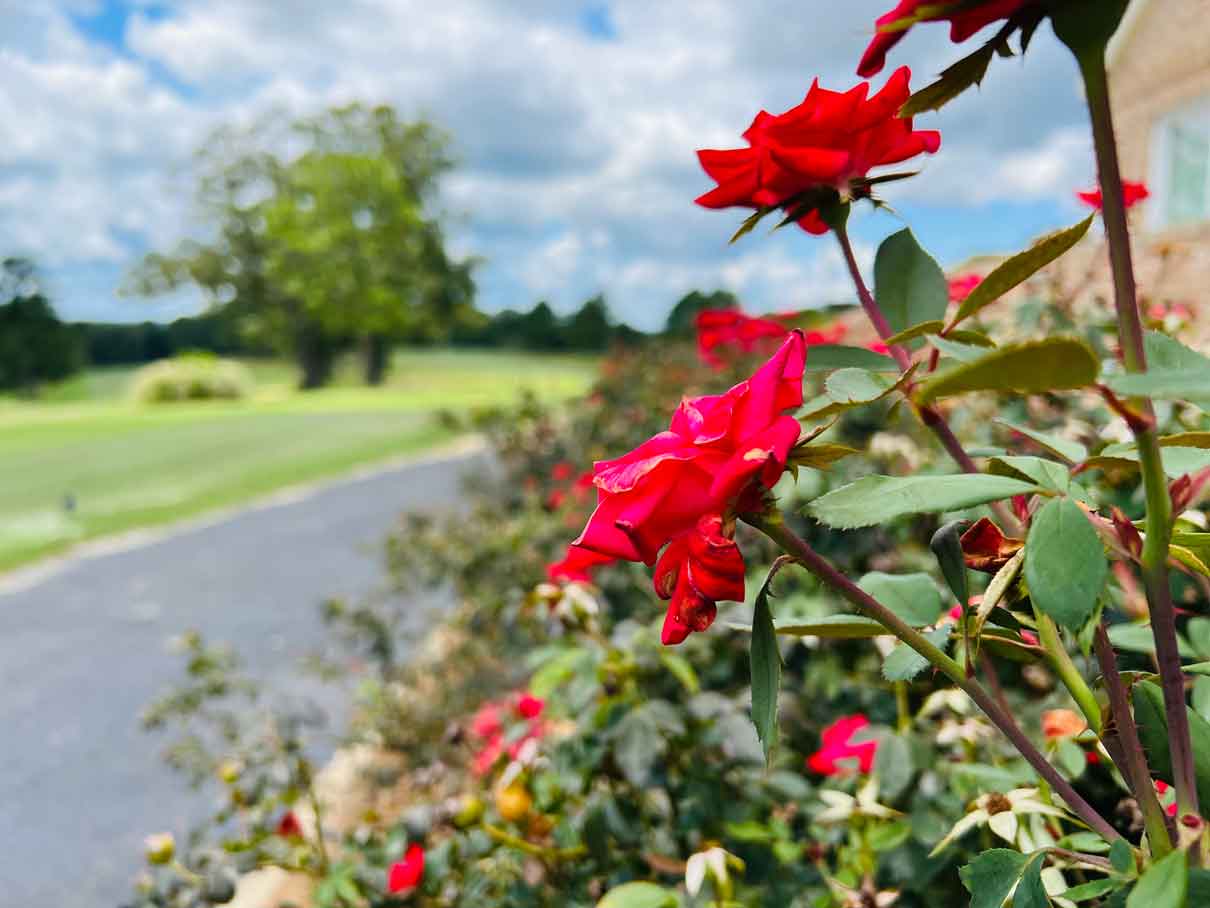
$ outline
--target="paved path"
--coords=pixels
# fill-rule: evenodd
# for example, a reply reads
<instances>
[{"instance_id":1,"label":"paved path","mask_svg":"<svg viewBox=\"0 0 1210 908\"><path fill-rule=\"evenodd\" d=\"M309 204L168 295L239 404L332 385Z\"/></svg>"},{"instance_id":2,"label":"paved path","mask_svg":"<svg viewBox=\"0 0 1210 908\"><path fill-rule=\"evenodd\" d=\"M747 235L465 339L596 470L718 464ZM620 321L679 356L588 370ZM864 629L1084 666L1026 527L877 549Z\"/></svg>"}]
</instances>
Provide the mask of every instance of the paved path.
<instances>
[{"instance_id":1,"label":"paved path","mask_svg":"<svg viewBox=\"0 0 1210 908\"><path fill-rule=\"evenodd\" d=\"M169 650L168 641L185 629L197 628L213 641L231 641L276 686L285 688L299 659L323 639L317 606L325 597L363 595L383 579L377 547L403 510L446 508L457 499L457 477L466 468L481 464L476 455L463 453L451 459L418 462L327 486L207 523L177 530L141 545L67 560L55 569L0 583L0 908L114 908L129 897L131 878L141 865L141 839L150 832L171 829L179 835L191 819L205 814L211 804L160 763L161 739L153 739L138 728L139 711L153 696L181 677L180 657Z\"/></svg>"}]
</instances>

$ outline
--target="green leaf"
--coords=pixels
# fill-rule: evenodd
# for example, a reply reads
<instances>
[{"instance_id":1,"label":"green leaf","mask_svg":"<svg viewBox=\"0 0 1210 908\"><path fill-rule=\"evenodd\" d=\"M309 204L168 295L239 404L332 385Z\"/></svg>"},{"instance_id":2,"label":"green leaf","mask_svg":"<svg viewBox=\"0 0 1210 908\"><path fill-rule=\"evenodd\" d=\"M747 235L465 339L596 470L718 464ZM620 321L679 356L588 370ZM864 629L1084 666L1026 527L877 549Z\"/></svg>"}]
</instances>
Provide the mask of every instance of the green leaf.
<instances>
[{"instance_id":1,"label":"green leaf","mask_svg":"<svg viewBox=\"0 0 1210 908\"><path fill-rule=\"evenodd\" d=\"M899 372L898 364L890 357L880 354L865 348L842 345L825 344L810 347L806 359L805 372L822 372L842 368L859 368L877 372Z\"/></svg>"},{"instance_id":2,"label":"green leaf","mask_svg":"<svg viewBox=\"0 0 1210 908\"><path fill-rule=\"evenodd\" d=\"M1108 572L1107 560L1099 537L1082 510L1069 498L1058 498L1047 502L1034 517L1025 545L1024 574L1032 601L1044 613L1071 630L1078 630L1094 611Z\"/></svg>"},{"instance_id":3,"label":"green leaf","mask_svg":"<svg viewBox=\"0 0 1210 908\"><path fill-rule=\"evenodd\" d=\"M1133 849L1125 839L1119 838L1114 841L1109 850L1109 858L1111 865L1118 873L1125 874L1133 870L1135 866Z\"/></svg>"},{"instance_id":4,"label":"green leaf","mask_svg":"<svg viewBox=\"0 0 1210 908\"><path fill-rule=\"evenodd\" d=\"M943 319L948 303L948 283L940 266L918 243L910 229L905 228L884 240L877 251L875 262L875 295L877 302L893 332L899 332L922 322Z\"/></svg>"},{"instance_id":5,"label":"green leaf","mask_svg":"<svg viewBox=\"0 0 1210 908\"><path fill-rule=\"evenodd\" d=\"M1127 908L1185 908L1188 888L1188 866L1186 853L1180 849L1176 849L1155 863L1142 875L1126 901Z\"/></svg>"},{"instance_id":6,"label":"green leaf","mask_svg":"<svg viewBox=\"0 0 1210 908\"><path fill-rule=\"evenodd\" d=\"M561 651L538 669L530 679L529 690L534 696L545 699L574 675L586 664L594 661L591 654L581 649L572 648Z\"/></svg>"},{"instance_id":7,"label":"green leaf","mask_svg":"<svg viewBox=\"0 0 1210 908\"><path fill-rule=\"evenodd\" d=\"M656 763L666 751L667 743L651 718L640 711L634 710L625 716L612 731L614 759L627 781L639 788L645 787L649 782Z\"/></svg>"},{"instance_id":8,"label":"green leaf","mask_svg":"<svg viewBox=\"0 0 1210 908\"><path fill-rule=\"evenodd\" d=\"M902 516L959 510L1021 494L1028 494L1038 491L1036 486L1012 478L963 473L950 475L894 477L871 475L834 490L812 501L807 507L807 512L822 523L839 528L853 528L881 524Z\"/></svg>"},{"instance_id":9,"label":"green leaf","mask_svg":"<svg viewBox=\"0 0 1210 908\"><path fill-rule=\"evenodd\" d=\"M1136 721L1153 775L1169 783L1173 782L1170 748L1163 694L1160 687L1152 682L1144 681L1134 685L1131 691ZM1197 791L1199 802L1210 803L1210 722L1186 706L1192 742Z\"/></svg>"},{"instance_id":10,"label":"green leaf","mask_svg":"<svg viewBox=\"0 0 1210 908\"><path fill-rule=\"evenodd\" d=\"M1149 624L1121 623L1109 626L1108 635L1115 648L1125 651L1154 655L1155 649L1154 637ZM1196 658L1193 649L1185 638L1178 634L1178 651L1183 658ZM1193 670L1186 667L1186 671Z\"/></svg>"},{"instance_id":11,"label":"green leaf","mask_svg":"<svg viewBox=\"0 0 1210 908\"><path fill-rule=\"evenodd\" d=\"M1087 901L1107 894L1114 891L1123 885L1121 880L1106 877L1098 879L1069 888L1062 893L1062 898L1074 902Z\"/></svg>"},{"instance_id":12,"label":"green leaf","mask_svg":"<svg viewBox=\"0 0 1210 908\"><path fill-rule=\"evenodd\" d=\"M1147 396L1155 399L1200 402L1210 400L1210 371L1198 372L1167 370L1150 370L1145 373L1115 375L1106 377L1104 383L1117 394L1124 396Z\"/></svg>"},{"instance_id":13,"label":"green leaf","mask_svg":"<svg viewBox=\"0 0 1210 908\"><path fill-rule=\"evenodd\" d=\"M674 894L660 886L649 882L631 882L610 890L597 904L597 908L674 908L679 903Z\"/></svg>"},{"instance_id":14,"label":"green leaf","mask_svg":"<svg viewBox=\"0 0 1210 908\"><path fill-rule=\"evenodd\" d=\"M1073 464L1081 462L1089 456L1087 450L1082 444L1050 434L1038 432L1028 427L1002 420L996 420L1002 425L1029 438L1051 453Z\"/></svg>"},{"instance_id":15,"label":"green leaf","mask_svg":"<svg viewBox=\"0 0 1210 908\"><path fill-rule=\"evenodd\" d=\"M905 381L910 372L901 377L893 377L863 369L843 368L833 372L825 378L824 393L806 404L802 415L803 419L822 419L853 408L875 402L888 395Z\"/></svg>"},{"instance_id":16,"label":"green leaf","mask_svg":"<svg viewBox=\"0 0 1210 908\"><path fill-rule=\"evenodd\" d=\"M972 362L987 354L986 345L973 345L959 342L952 339L934 335L928 337L928 342L938 350L941 354L963 363Z\"/></svg>"},{"instance_id":17,"label":"green leaf","mask_svg":"<svg viewBox=\"0 0 1210 908\"><path fill-rule=\"evenodd\" d=\"M875 756L873 771L878 780L880 794L888 802L894 802L906 789L915 774L915 768L911 746L906 738L898 734L885 734L880 737Z\"/></svg>"},{"instance_id":18,"label":"green leaf","mask_svg":"<svg viewBox=\"0 0 1210 908\"><path fill-rule=\"evenodd\" d=\"M1048 908L1050 901L1046 893L1041 877L1042 865L1045 859L1045 852L1032 855L1023 871L1018 885L1013 896L1013 908Z\"/></svg>"},{"instance_id":19,"label":"green leaf","mask_svg":"<svg viewBox=\"0 0 1210 908\"><path fill-rule=\"evenodd\" d=\"M907 681L911 680L931 665L928 660L905 643L900 642L891 651L883 661L882 674L887 681ZM950 634L950 627L944 626L925 633L926 638L944 651Z\"/></svg>"},{"instance_id":20,"label":"green leaf","mask_svg":"<svg viewBox=\"0 0 1210 908\"><path fill-rule=\"evenodd\" d=\"M1210 719L1210 677L1200 676L1194 680L1191 699L1193 709L1204 719Z\"/></svg>"},{"instance_id":21,"label":"green leaf","mask_svg":"<svg viewBox=\"0 0 1210 908\"><path fill-rule=\"evenodd\" d=\"M927 335L938 334L944 327L944 322L939 318L914 325L895 334L885 339L885 343L889 346L896 346Z\"/></svg>"},{"instance_id":22,"label":"green leaf","mask_svg":"<svg viewBox=\"0 0 1210 908\"><path fill-rule=\"evenodd\" d=\"M984 278L961 303L951 322L950 328L976 313L1028 279L1074 246L1087 232L1094 218L1094 213L1071 227L1049 234L1024 251L1005 260Z\"/></svg>"},{"instance_id":23,"label":"green leaf","mask_svg":"<svg viewBox=\"0 0 1210 908\"><path fill-rule=\"evenodd\" d=\"M1184 370L1204 372L1210 371L1210 358L1181 343L1174 338L1160 331L1150 330L1144 334L1144 348L1149 370L1166 371L1180 371Z\"/></svg>"},{"instance_id":24,"label":"green leaf","mask_svg":"<svg viewBox=\"0 0 1210 908\"><path fill-rule=\"evenodd\" d=\"M941 568L943 576L951 592L959 604L965 609L969 599L969 580L960 541L961 535L971 523L965 520L956 520L946 524L936 531L930 541L930 547Z\"/></svg>"},{"instance_id":25,"label":"green leaf","mask_svg":"<svg viewBox=\"0 0 1210 908\"><path fill-rule=\"evenodd\" d=\"M769 603L770 585L780 566L776 562L771 569L755 599L750 656L752 699L752 718L767 761L777 738L777 700L782 664Z\"/></svg>"},{"instance_id":26,"label":"green leaf","mask_svg":"<svg viewBox=\"0 0 1210 908\"><path fill-rule=\"evenodd\" d=\"M1013 850L996 848L982 852L970 863L959 869L961 881L971 895L970 908L1001 908L1016 886L1029 860L1028 856Z\"/></svg>"},{"instance_id":27,"label":"green leaf","mask_svg":"<svg viewBox=\"0 0 1210 908\"><path fill-rule=\"evenodd\" d=\"M973 86L981 84L989 64L995 53L997 42L993 40L945 69L937 80L916 92L901 106L898 116L902 118L914 116L924 112L940 110L943 106Z\"/></svg>"},{"instance_id":28,"label":"green leaf","mask_svg":"<svg viewBox=\"0 0 1210 908\"><path fill-rule=\"evenodd\" d=\"M941 615L943 604L935 583L929 575L922 573L895 575L879 572L869 572L857 583L861 589L880 602L913 627L921 627L935 623Z\"/></svg>"},{"instance_id":29,"label":"green leaf","mask_svg":"<svg viewBox=\"0 0 1210 908\"><path fill-rule=\"evenodd\" d=\"M880 636L885 636L890 633L885 627L872 619L857 615L840 614L827 616L807 622L795 621L774 622L775 632L780 635L802 637L814 637L822 639L868 639ZM752 633L752 626L730 623L723 626L731 630Z\"/></svg>"},{"instance_id":30,"label":"green leaf","mask_svg":"<svg viewBox=\"0 0 1210 908\"><path fill-rule=\"evenodd\" d=\"M752 231L763 218L775 210L777 206L765 206L758 209L746 218L729 240L729 244L734 244L741 238Z\"/></svg>"},{"instance_id":31,"label":"green leaf","mask_svg":"<svg viewBox=\"0 0 1210 908\"><path fill-rule=\"evenodd\" d=\"M954 367L924 383L917 394L919 402L924 404L940 398L973 391L1013 391L1025 393L1081 388L1095 383L1099 369L1099 362L1093 350L1081 339L1058 337L1003 346L973 361Z\"/></svg>"}]
</instances>

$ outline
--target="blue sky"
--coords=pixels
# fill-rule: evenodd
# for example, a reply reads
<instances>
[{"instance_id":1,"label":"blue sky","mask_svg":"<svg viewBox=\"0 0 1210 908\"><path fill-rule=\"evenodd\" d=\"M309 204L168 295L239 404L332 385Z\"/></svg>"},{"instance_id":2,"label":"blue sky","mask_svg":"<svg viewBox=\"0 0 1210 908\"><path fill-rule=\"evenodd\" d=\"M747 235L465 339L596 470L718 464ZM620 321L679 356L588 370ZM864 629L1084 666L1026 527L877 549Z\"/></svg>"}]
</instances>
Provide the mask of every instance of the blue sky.
<instances>
[{"instance_id":1,"label":"blue sky","mask_svg":"<svg viewBox=\"0 0 1210 908\"><path fill-rule=\"evenodd\" d=\"M695 163L695 148L734 146L757 109L781 110L797 102L816 75L827 88L847 89L874 19L890 1L733 0L458 0L442 4L415 0L67 0L37 5L0 0L0 67L0 254L29 254L41 265L60 313L71 319L138 320L194 312L203 302L191 292L160 301L119 297L121 279L148 249L164 250L204 229L193 216L191 154L213 128L276 108L305 113L353 99L393 103L404 115L427 114L453 132L461 165L443 190L456 248L484 259L478 278L483 308L527 307L543 297L563 312L603 291L616 315L642 327L656 327L678 297L693 287L734 289L754 312L846 300L850 294L834 243L790 230L755 233L730 248L726 241L744 215L696 209L691 200L710 185ZM943 146L915 179L886 188L896 214L861 212L851 223L861 260L868 265L879 240L907 223L947 267L979 252L1008 251L1081 215L1071 193L1091 181L1092 167L1075 71L1045 26L1024 60L995 60L982 90L917 123L943 132ZM912 66L917 87L961 55L940 25L915 29L890 61Z\"/></svg>"}]
</instances>

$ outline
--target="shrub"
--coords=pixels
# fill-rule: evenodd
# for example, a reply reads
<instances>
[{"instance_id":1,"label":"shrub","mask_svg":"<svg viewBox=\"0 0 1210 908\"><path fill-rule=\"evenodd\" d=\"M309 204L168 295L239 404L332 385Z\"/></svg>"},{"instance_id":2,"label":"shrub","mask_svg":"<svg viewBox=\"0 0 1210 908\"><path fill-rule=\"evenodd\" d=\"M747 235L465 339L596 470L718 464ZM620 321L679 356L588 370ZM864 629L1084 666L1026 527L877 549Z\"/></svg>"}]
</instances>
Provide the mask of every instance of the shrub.
<instances>
[{"instance_id":1,"label":"shrub","mask_svg":"<svg viewBox=\"0 0 1210 908\"><path fill-rule=\"evenodd\" d=\"M254 388L254 381L249 370L237 361L222 359L210 354L197 352L180 355L174 358L153 363L137 371L132 387L132 398L141 403L164 403L191 400L235 400L249 397Z\"/></svg>"}]
</instances>

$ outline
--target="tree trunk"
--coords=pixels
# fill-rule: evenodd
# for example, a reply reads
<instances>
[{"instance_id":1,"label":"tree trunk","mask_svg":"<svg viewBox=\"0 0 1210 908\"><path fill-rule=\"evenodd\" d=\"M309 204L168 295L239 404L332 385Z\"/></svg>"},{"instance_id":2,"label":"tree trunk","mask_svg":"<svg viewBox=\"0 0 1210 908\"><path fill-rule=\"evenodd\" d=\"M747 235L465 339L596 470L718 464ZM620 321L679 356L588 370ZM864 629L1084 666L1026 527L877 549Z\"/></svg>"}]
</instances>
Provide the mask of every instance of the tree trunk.
<instances>
[{"instance_id":1,"label":"tree trunk","mask_svg":"<svg viewBox=\"0 0 1210 908\"><path fill-rule=\"evenodd\" d=\"M378 386L383 383L389 367L389 361L390 347L385 336L377 333L371 333L364 338L363 345L364 367L364 378L367 385L372 386Z\"/></svg>"},{"instance_id":2,"label":"tree trunk","mask_svg":"<svg viewBox=\"0 0 1210 908\"><path fill-rule=\"evenodd\" d=\"M320 332L314 329L304 329L300 334L297 347L298 362L301 372L299 390L310 390L322 387L328 383L332 374L335 356L335 348L331 341Z\"/></svg>"}]
</instances>

